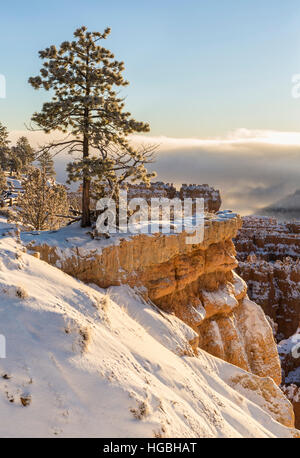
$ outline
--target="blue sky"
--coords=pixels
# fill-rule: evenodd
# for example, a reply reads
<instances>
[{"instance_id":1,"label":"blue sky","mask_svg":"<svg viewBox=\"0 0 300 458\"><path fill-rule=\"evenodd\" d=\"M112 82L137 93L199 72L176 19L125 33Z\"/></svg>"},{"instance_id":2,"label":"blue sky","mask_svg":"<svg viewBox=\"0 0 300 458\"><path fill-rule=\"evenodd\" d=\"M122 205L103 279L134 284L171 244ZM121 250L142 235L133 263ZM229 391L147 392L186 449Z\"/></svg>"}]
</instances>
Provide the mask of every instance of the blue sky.
<instances>
[{"instance_id":1,"label":"blue sky","mask_svg":"<svg viewBox=\"0 0 300 458\"><path fill-rule=\"evenodd\" d=\"M160 145L158 157L153 167L158 173L158 179L176 183L208 183L221 190L224 208L230 208L246 214L275 201L299 188L300 168L300 98L295 99L291 97L292 76L300 73L300 0L127 0L92 0L16 1L12 0L1 4L0 51L0 73L5 75L7 82L7 99L0 99L0 120L10 128L13 144L21 134L26 133L34 146L46 141L41 135L23 131L32 114L48 99L49 94L34 90L27 83L28 77L37 75L41 66L38 51L46 47L72 38L73 31L82 24L93 30L101 31L109 25L113 33L105 43L126 66L125 75L131 84L123 90L128 108L138 120L150 122L151 131L146 140ZM57 177L62 182L65 178L65 166L70 156L56 158Z\"/></svg>"},{"instance_id":2,"label":"blue sky","mask_svg":"<svg viewBox=\"0 0 300 458\"><path fill-rule=\"evenodd\" d=\"M131 84L123 92L127 99L127 105L137 119L150 122L152 136L164 135L174 137L222 137L228 132L238 128L291 131L300 131L300 99L291 98L291 76L300 72L300 0L171 0L134 0L109 2L100 0L64 0L48 2L12 0L1 5L0 51L0 73L5 75L7 82L7 99L0 99L0 120L13 130L21 130L34 110L38 110L47 95L33 90L27 83L28 77L37 74L40 67L38 50L71 38L75 28L83 24L94 30L102 30L107 26L112 27L112 33L106 44L126 66L126 75Z\"/></svg>"}]
</instances>

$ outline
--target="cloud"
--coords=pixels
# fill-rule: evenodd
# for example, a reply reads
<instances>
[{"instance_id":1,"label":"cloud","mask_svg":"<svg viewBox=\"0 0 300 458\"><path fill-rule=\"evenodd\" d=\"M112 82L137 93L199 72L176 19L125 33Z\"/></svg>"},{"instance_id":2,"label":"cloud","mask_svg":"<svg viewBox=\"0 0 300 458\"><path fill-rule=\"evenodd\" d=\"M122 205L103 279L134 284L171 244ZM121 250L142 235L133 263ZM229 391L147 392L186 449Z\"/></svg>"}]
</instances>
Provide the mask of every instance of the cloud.
<instances>
[{"instance_id":1,"label":"cloud","mask_svg":"<svg viewBox=\"0 0 300 458\"><path fill-rule=\"evenodd\" d=\"M230 208L244 214L250 213L279 199L292 192L300 186L300 132L283 132L267 130L259 130L239 129L221 138L174 138L162 136L154 137L137 135L132 137L132 142L138 144L142 143L159 145L156 161L150 168L158 172L158 179L163 181L172 182L176 185L183 183L207 183L221 190L223 202L223 208ZM61 133L50 136L36 132L19 132L11 132L11 138L13 142L21 135L27 135L34 146L40 145L52 139L61 138ZM56 164L58 179L62 181L65 179L65 164L71 160L70 156L66 154L56 158Z\"/></svg>"}]
</instances>

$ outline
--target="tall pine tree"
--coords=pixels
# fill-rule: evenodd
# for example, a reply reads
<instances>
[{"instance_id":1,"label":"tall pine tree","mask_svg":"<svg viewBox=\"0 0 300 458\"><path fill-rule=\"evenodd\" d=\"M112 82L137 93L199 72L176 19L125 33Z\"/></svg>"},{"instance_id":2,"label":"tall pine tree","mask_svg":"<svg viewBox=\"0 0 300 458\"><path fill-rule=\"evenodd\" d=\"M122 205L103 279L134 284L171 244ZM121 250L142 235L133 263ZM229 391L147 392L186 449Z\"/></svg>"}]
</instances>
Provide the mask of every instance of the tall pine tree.
<instances>
[{"instance_id":1,"label":"tall pine tree","mask_svg":"<svg viewBox=\"0 0 300 458\"><path fill-rule=\"evenodd\" d=\"M58 48L51 46L39 52L40 57L44 62L39 76L29 78L29 83L36 89L43 88L54 93L51 101L44 104L41 111L32 115L32 121L47 133L57 129L68 135L64 140L44 146L43 152L55 149L56 153L67 150L71 153L81 153L81 159L75 161L69 166L70 180L82 180L82 227L90 226L90 190L92 178L96 176L102 182L109 181L112 187L120 175L124 179L139 179L148 183L153 174L147 174L145 164L151 160L152 150L134 148L128 141L128 135L137 132L149 132L149 125L135 120L129 112L125 111L124 99L118 96L116 88L129 84L123 77L124 63L117 61L112 53L100 45L101 41L106 39L111 31L108 27L103 33L87 31L86 26L75 30L73 42L65 41Z\"/></svg>"}]
</instances>

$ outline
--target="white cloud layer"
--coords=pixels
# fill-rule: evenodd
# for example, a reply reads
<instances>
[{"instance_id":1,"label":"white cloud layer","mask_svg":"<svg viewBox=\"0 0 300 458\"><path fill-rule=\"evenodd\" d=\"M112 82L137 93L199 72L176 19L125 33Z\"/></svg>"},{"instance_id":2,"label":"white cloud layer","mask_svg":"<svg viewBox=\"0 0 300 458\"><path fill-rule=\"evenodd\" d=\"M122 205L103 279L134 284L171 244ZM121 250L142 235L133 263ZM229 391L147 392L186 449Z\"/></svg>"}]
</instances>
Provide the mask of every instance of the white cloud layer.
<instances>
[{"instance_id":1,"label":"white cloud layer","mask_svg":"<svg viewBox=\"0 0 300 458\"><path fill-rule=\"evenodd\" d=\"M300 132L283 132L267 130L251 130L243 128L229 133L224 138L174 138L162 136L156 137L135 135L131 137L134 143L158 144L157 160L151 169L157 170L159 180L171 182L177 185L183 182L188 183L207 183L220 189L223 197L223 207L234 209L246 214L271 203L300 187ZM48 135L38 132L15 131L10 134L13 144L19 136L26 135L35 147L61 137L60 133ZM65 178L65 164L70 161L70 156L66 154L56 158L56 167L58 177L62 182Z\"/></svg>"}]
</instances>

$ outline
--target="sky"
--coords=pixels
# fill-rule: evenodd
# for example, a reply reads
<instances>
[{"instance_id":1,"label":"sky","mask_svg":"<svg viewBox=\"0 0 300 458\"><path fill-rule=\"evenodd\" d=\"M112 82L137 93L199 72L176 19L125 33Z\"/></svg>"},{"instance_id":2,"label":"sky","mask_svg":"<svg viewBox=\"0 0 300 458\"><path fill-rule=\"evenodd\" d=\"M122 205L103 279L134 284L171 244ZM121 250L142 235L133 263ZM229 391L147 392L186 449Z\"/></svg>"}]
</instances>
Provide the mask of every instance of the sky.
<instances>
[{"instance_id":1,"label":"sky","mask_svg":"<svg viewBox=\"0 0 300 458\"><path fill-rule=\"evenodd\" d=\"M300 100L291 96L293 75L300 74L300 4L299 0L189 0L114 1L90 0L55 0L50 3L31 0L5 2L1 7L0 50L0 73L6 77L6 99L0 99L0 121L6 125L13 134L25 130L34 111L38 110L50 95L33 89L27 82L29 76L37 76L41 64L37 51L53 44L59 45L62 41L70 39L75 28L84 24L91 30L103 31L108 25L113 30L105 45L112 50L117 58L125 62L125 74L131 85L123 89L127 107L138 120L150 122L150 139L162 146L157 163L159 178L177 183L186 182L208 183L220 187L227 204L243 210L267 204L286 193L296 189L300 174L298 153L300 125ZM285 159L279 155L283 152Z\"/></svg>"}]
</instances>

